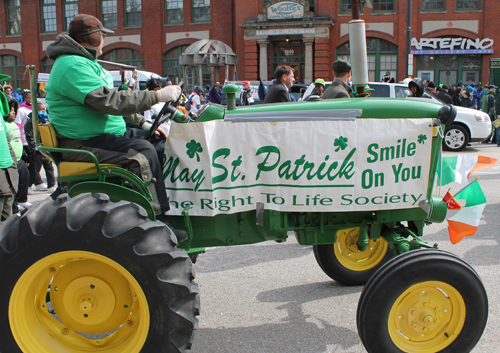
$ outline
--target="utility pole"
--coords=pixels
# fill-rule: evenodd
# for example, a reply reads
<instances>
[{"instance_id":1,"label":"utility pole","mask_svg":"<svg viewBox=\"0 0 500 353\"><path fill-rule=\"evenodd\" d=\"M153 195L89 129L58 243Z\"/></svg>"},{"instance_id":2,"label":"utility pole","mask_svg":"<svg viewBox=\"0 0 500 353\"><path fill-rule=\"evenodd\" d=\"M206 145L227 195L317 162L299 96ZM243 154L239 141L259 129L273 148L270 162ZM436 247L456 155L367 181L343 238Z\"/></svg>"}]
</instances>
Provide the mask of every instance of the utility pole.
<instances>
[{"instance_id":1,"label":"utility pole","mask_svg":"<svg viewBox=\"0 0 500 353\"><path fill-rule=\"evenodd\" d=\"M413 62L410 62L411 47L412 21L412 0L407 0L407 14L406 35L406 67L405 71L406 71L405 77L412 75L413 67ZM411 66L411 72L410 69L410 64Z\"/></svg>"}]
</instances>

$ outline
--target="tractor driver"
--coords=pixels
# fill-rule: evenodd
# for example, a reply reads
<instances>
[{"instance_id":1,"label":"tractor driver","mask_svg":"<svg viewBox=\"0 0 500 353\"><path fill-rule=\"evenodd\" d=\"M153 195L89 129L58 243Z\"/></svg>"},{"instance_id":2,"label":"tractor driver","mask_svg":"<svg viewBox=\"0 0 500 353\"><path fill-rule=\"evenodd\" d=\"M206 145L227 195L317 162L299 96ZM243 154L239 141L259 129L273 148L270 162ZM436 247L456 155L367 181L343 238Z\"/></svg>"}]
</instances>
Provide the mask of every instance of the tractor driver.
<instances>
[{"instance_id":1,"label":"tractor driver","mask_svg":"<svg viewBox=\"0 0 500 353\"><path fill-rule=\"evenodd\" d=\"M148 187L153 197L153 206L157 215L161 215L169 210L169 206L160 162L163 155L164 140L160 137L154 136L151 144L146 138L151 124L135 119L134 128L126 127L125 119L129 122L136 113L147 111L158 102L175 101L181 92L180 87L172 85L156 91L134 91L113 89L113 77L96 60L101 55L106 33L115 33L105 28L97 18L86 14L77 14L70 23L68 33L60 33L54 42L47 47L47 56L55 62L45 89L47 93L46 100L50 108L51 122L57 132L60 148L83 149L94 153L100 162L121 164L139 176L146 182L153 181ZM92 161L83 154L63 153L63 159L69 161Z\"/></svg>"}]
</instances>

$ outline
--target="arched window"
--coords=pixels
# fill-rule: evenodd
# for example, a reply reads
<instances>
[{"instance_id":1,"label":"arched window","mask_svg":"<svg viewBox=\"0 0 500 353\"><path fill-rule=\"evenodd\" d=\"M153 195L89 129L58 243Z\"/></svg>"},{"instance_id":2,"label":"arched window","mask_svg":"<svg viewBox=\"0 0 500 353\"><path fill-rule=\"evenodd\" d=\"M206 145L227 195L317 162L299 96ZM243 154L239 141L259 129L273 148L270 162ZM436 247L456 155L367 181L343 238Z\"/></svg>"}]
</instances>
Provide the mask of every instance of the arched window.
<instances>
[{"instance_id":1,"label":"arched window","mask_svg":"<svg viewBox=\"0 0 500 353\"><path fill-rule=\"evenodd\" d=\"M12 85L15 89L19 88L26 89L30 89L28 76L27 74L25 78L23 75L25 71L25 66L24 61L22 58L12 55L2 55L0 58L0 70L3 74L10 75L11 79L7 80L8 83Z\"/></svg>"},{"instance_id":2,"label":"arched window","mask_svg":"<svg viewBox=\"0 0 500 353\"><path fill-rule=\"evenodd\" d=\"M368 66L369 82L379 82L384 76L389 75L397 79L398 53L398 47L390 42L377 38L367 38ZM337 59L339 59L351 62L350 57L349 42L347 42L337 48Z\"/></svg>"},{"instance_id":3,"label":"arched window","mask_svg":"<svg viewBox=\"0 0 500 353\"><path fill-rule=\"evenodd\" d=\"M140 52L132 49L124 48L116 49L106 52L101 58L102 60L114 62L127 65L136 66L138 70L144 70L145 66L144 65L144 55ZM116 70L116 68L112 68L110 69Z\"/></svg>"},{"instance_id":4,"label":"arched window","mask_svg":"<svg viewBox=\"0 0 500 353\"><path fill-rule=\"evenodd\" d=\"M173 83L177 83L183 80L183 74L182 67L179 62L179 58L188 46L189 45L183 45L172 49L167 52L163 55L163 73L164 77L169 77Z\"/></svg>"}]
</instances>

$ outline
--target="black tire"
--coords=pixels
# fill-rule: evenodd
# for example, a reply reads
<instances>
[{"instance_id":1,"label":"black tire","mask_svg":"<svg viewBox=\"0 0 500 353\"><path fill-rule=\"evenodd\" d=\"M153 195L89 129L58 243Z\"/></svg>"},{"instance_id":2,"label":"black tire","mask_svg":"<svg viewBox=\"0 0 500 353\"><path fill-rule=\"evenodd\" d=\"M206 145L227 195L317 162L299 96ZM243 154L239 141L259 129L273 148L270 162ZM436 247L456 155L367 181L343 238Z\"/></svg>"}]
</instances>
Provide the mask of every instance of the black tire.
<instances>
[{"instance_id":1,"label":"black tire","mask_svg":"<svg viewBox=\"0 0 500 353\"><path fill-rule=\"evenodd\" d=\"M444 136L443 141L443 149L447 151L453 151L457 152L462 150L466 148L469 143L470 139L469 133L466 128L457 124L453 124L446 127Z\"/></svg>"},{"instance_id":2,"label":"black tire","mask_svg":"<svg viewBox=\"0 0 500 353\"><path fill-rule=\"evenodd\" d=\"M19 352L30 353L71 352L90 351L98 345L95 351L152 352L183 352L191 347L199 313L199 288L194 282L193 265L185 251L176 247L177 240L173 232L162 222L148 220L146 211L138 205L123 201L113 204L105 194L82 194L72 198L65 193L54 200L48 198L33 207L21 217L10 217L0 228L0 276L3 288L0 292L0 352ZM106 341L110 322L120 322L113 336L114 342ZM61 325L50 313L51 305L61 321ZM86 297L81 301L75 301L82 292ZM84 286L79 283L83 277L86 282ZM78 271L86 274L78 277ZM117 302L115 306L105 304Z\"/></svg>"},{"instance_id":3,"label":"black tire","mask_svg":"<svg viewBox=\"0 0 500 353\"><path fill-rule=\"evenodd\" d=\"M381 268L369 281L362 291L358 304L357 315L358 332L362 342L369 353L376 352L396 353L407 352L470 352L478 342L486 325L488 313L488 300L483 283L473 268L455 255L443 251L423 249L409 252L398 256Z\"/></svg>"},{"instance_id":4,"label":"black tire","mask_svg":"<svg viewBox=\"0 0 500 353\"><path fill-rule=\"evenodd\" d=\"M339 232L337 236L337 243L333 244L328 244L314 245L313 250L316 260L324 272L332 279L344 285L350 286L365 285L372 276L379 268L396 255L388 247L388 243L382 238L376 241L370 241L367 251L361 252L353 245L357 239L356 234L351 240L351 245L346 244L349 240L349 232L356 232L357 228ZM351 247L352 252L348 249Z\"/></svg>"}]
</instances>

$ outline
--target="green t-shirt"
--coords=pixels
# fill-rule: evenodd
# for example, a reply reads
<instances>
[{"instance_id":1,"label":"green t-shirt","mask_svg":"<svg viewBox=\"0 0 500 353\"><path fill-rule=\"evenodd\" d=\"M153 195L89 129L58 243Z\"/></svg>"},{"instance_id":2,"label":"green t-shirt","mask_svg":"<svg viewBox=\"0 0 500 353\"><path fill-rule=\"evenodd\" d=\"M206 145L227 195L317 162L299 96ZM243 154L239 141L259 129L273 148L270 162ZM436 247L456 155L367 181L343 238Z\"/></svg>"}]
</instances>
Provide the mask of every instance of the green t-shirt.
<instances>
[{"instance_id":1,"label":"green t-shirt","mask_svg":"<svg viewBox=\"0 0 500 353\"><path fill-rule=\"evenodd\" d=\"M84 101L88 93L104 86L113 89L113 78L96 60L92 60L76 55L59 55L56 60L51 71L48 83L45 88L47 94L46 98L50 111L50 120L58 132L64 136L75 139L86 140L107 133L111 133L122 136L126 129L125 122L121 116L115 116L97 112L85 106Z\"/></svg>"},{"instance_id":2,"label":"green t-shirt","mask_svg":"<svg viewBox=\"0 0 500 353\"><path fill-rule=\"evenodd\" d=\"M23 145L21 139L21 132L19 128L16 123L12 121L13 122L7 122L5 123L6 127L6 130L9 135L10 139L10 143L18 162L21 159L23 151Z\"/></svg>"},{"instance_id":3,"label":"green t-shirt","mask_svg":"<svg viewBox=\"0 0 500 353\"><path fill-rule=\"evenodd\" d=\"M9 146L6 133L7 133L7 129L5 125L4 119L0 119L1 120L0 129L0 168L9 168L13 163L13 162L9 148Z\"/></svg>"}]
</instances>

